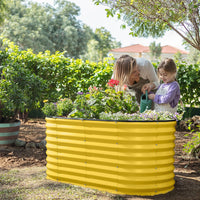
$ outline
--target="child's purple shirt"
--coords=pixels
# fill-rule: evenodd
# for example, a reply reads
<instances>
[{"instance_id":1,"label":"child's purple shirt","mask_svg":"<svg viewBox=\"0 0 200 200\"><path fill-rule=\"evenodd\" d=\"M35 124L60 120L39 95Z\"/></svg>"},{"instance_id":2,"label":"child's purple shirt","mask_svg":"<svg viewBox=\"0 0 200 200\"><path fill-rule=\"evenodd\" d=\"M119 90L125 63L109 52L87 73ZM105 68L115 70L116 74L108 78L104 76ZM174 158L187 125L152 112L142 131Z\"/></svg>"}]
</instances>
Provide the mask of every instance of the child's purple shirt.
<instances>
[{"instance_id":1,"label":"child's purple shirt","mask_svg":"<svg viewBox=\"0 0 200 200\"><path fill-rule=\"evenodd\" d=\"M164 88L168 88L168 92L164 95L159 95L155 94L154 102L158 104L164 104L169 103L172 108L173 108L178 104L180 97L180 88L178 82L175 81L170 83L164 84L166 83L161 84L158 88L159 89L160 87Z\"/></svg>"}]
</instances>

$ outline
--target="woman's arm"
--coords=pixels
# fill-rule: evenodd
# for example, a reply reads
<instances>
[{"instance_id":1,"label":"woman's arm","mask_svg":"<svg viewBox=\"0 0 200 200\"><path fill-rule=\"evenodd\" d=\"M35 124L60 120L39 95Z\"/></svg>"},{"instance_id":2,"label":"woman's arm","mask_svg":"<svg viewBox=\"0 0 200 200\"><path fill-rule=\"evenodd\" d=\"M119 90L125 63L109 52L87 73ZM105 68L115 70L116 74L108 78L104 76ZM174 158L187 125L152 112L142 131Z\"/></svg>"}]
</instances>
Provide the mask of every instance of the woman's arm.
<instances>
[{"instance_id":1,"label":"woman's arm","mask_svg":"<svg viewBox=\"0 0 200 200\"><path fill-rule=\"evenodd\" d=\"M149 83L153 83L155 88L152 89L156 89L160 84L159 85L159 80L157 75L155 69L149 60L145 60L145 66L143 66L147 69L145 70L146 72L146 78L151 82Z\"/></svg>"},{"instance_id":2,"label":"woman's arm","mask_svg":"<svg viewBox=\"0 0 200 200\"><path fill-rule=\"evenodd\" d=\"M140 76L145 79L148 79L150 83L145 84L142 88L142 91L144 94L147 89L148 91L149 92L154 89L157 89L160 84L159 81L158 77L155 71L155 69L149 60L144 59L140 59L138 63L140 71Z\"/></svg>"}]
</instances>

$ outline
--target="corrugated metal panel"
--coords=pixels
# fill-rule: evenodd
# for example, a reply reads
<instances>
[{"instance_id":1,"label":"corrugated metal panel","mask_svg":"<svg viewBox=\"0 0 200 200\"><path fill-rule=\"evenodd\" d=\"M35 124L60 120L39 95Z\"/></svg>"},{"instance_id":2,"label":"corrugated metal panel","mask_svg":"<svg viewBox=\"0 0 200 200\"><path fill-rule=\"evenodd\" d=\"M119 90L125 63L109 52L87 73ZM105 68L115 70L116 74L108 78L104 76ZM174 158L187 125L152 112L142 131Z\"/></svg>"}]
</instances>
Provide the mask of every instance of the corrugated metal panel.
<instances>
[{"instance_id":1,"label":"corrugated metal panel","mask_svg":"<svg viewBox=\"0 0 200 200\"><path fill-rule=\"evenodd\" d=\"M3 146L12 145L14 143L18 136L20 126L21 122L19 120L18 122L8 123L1 123L0 126L0 147Z\"/></svg>"},{"instance_id":2,"label":"corrugated metal panel","mask_svg":"<svg viewBox=\"0 0 200 200\"><path fill-rule=\"evenodd\" d=\"M47 178L58 181L68 183L89 187L117 194L140 195L155 195L170 192L174 187L174 157L174 137L176 121L164 122L118 122L79 120L46 118L47 124L47 128L46 132L47 136Z\"/></svg>"}]
</instances>

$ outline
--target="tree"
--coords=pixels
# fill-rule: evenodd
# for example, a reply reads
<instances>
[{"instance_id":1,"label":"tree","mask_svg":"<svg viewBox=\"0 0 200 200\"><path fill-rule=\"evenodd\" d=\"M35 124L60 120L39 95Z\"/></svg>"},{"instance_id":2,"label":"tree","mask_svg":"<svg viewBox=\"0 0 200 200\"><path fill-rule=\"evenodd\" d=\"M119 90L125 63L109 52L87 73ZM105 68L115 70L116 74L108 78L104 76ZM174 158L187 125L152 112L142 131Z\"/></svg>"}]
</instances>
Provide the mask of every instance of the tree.
<instances>
[{"instance_id":1,"label":"tree","mask_svg":"<svg viewBox=\"0 0 200 200\"><path fill-rule=\"evenodd\" d=\"M7 15L7 19L1 28L2 34L13 42L21 48L19 49L25 50L29 48L33 49L34 53L43 52L46 50L50 50L53 54L57 51L65 52L65 56L77 58L87 50L87 42L91 39L90 35L91 29L87 26L81 23L77 18L81 9L73 3L68 1L60 0L56 0L54 6L47 4L42 4L34 3L30 1L26 0L14 0L9 5L9 11Z\"/></svg>"},{"instance_id":2,"label":"tree","mask_svg":"<svg viewBox=\"0 0 200 200\"><path fill-rule=\"evenodd\" d=\"M200 52L192 47L189 48L189 53L187 57L187 61L192 64L200 64Z\"/></svg>"},{"instance_id":3,"label":"tree","mask_svg":"<svg viewBox=\"0 0 200 200\"><path fill-rule=\"evenodd\" d=\"M92 62L95 62L99 61L99 57L97 49L98 49L98 41L94 39L92 39L88 42L87 49L87 53L85 55L84 54L82 58L85 60L88 60Z\"/></svg>"},{"instance_id":4,"label":"tree","mask_svg":"<svg viewBox=\"0 0 200 200\"><path fill-rule=\"evenodd\" d=\"M122 18L130 27L132 35L134 36L149 37L147 36L158 37L163 36L167 30L173 30L177 33L188 43L196 49L200 51L200 35L199 31L200 19L200 0L170 0L166 1L162 0L103 0L92 0L97 4L104 4L110 7L107 11L107 16L111 16L118 15L118 18Z\"/></svg>"},{"instance_id":5,"label":"tree","mask_svg":"<svg viewBox=\"0 0 200 200\"><path fill-rule=\"evenodd\" d=\"M95 29L95 33L91 33L91 39L88 43L87 48L87 52L81 57L85 60L89 60L95 62L103 61L104 58L108 56L107 54L111 49L120 47L121 45L121 43L116 41L115 38L113 38L110 32L103 27Z\"/></svg>"},{"instance_id":6,"label":"tree","mask_svg":"<svg viewBox=\"0 0 200 200\"><path fill-rule=\"evenodd\" d=\"M4 0L0 0L0 24L2 24L2 21L3 23L5 17L5 13L7 9L6 1Z\"/></svg>"},{"instance_id":7,"label":"tree","mask_svg":"<svg viewBox=\"0 0 200 200\"><path fill-rule=\"evenodd\" d=\"M151 58L154 59L158 58L161 54L162 48L160 44L160 42L157 46L155 42L155 41L151 43L149 47L150 51Z\"/></svg>"},{"instance_id":8,"label":"tree","mask_svg":"<svg viewBox=\"0 0 200 200\"><path fill-rule=\"evenodd\" d=\"M182 63L180 62L184 61L184 59L181 53L179 52L178 52L174 54L174 60L177 62Z\"/></svg>"},{"instance_id":9,"label":"tree","mask_svg":"<svg viewBox=\"0 0 200 200\"><path fill-rule=\"evenodd\" d=\"M112 36L110 32L103 27L99 28L98 27L95 31L95 40L99 41L98 42L97 49L99 57L99 60L102 61L104 57L106 57L109 51L110 50L114 48L120 47L121 45L121 43L116 41Z\"/></svg>"}]
</instances>

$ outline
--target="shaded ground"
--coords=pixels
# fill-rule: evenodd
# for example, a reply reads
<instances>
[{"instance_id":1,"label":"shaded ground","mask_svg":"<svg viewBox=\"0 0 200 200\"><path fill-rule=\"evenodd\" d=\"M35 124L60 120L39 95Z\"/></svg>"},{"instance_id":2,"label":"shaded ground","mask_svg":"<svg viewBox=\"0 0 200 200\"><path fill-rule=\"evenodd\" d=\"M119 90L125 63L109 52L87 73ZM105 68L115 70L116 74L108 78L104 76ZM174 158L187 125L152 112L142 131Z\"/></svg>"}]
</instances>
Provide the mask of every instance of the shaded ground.
<instances>
[{"instance_id":1,"label":"shaded ground","mask_svg":"<svg viewBox=\"0 0 200 200\"><path fill-rule=\"evenodd\" d=\"M36 148L27 148L27 149L23 147L1 147L0 150L0 156L1 160L0 165L0 169L11 169L16 167L35 166L45 166L46 164L46 154L44 150ZM18 139L28 142L34 141L35 142L39 142L45 138L45 132L46 128L44 119L39 121L30 121L26 123L22 123L21 127L20 125L20 130Z\"/></svg>"},{"instance_id":2,"label":"shaded ground","mask_svg":"<svg viewBox=\"0 0 200 200\"><path fill-rule=\"evenodd\" d=\"M82 196L77 197L72 195L72 191L67 192L66 188L70 186L66 184L56 183L52 182L45 179L46 154L45 150L34 148L14 147L6 147L0 148L0 175L5 174L9 175L12 171L16 169L17 171L15 175L22 178L23 174L28 175L32 168L40 171L40 181L48 187L43 189L47 195L48 193L49 185L53 185L54 190L61 188L65 188L66 192L65 191L65 195L61 195L65 190L59 192L57 191L51 196L44 197L40 196L36 196L32 199L68 199L72 200L77 199L103 199L107 200L111 199L116 200L129 200L133 199L142 200L200 200L200 160L196 160L194 159L190 160L186 158L182 151L183 146L189 138L184 137L186 132L178 132L178 131L174 134L176 135L175 146L175 182L175 189L167 194L150 197L126 196L122 196L109 194L92 190L82 188L74 186L73 190L78 194L78 190L82 190ZM19 135L19 139L24 140L28 142L32 141L39 142L45 138L45 121L39 120L41 121L30 121L26 123L22 123ZM0 189L0 198L2 200L11 198L11 197L2 196L5 191L3 189L1 193L1 186ZM7 185L0 180L0 185L3 186ZM14 198L12 195L12 199L24 199L25 198ZM27 197L27 195L25 199L31 199L33 197ZM18 189L23 188L23 185Z\"/></svg>"}]
</instances>

